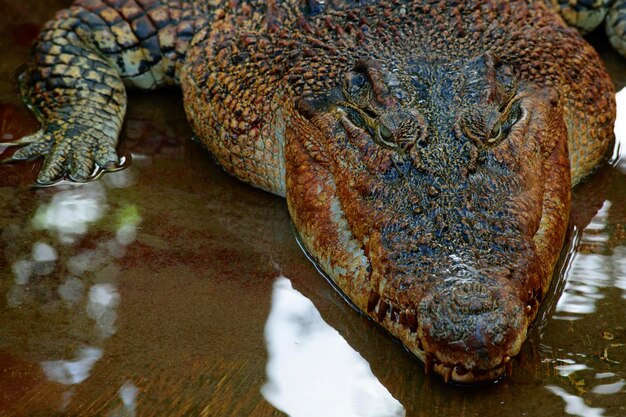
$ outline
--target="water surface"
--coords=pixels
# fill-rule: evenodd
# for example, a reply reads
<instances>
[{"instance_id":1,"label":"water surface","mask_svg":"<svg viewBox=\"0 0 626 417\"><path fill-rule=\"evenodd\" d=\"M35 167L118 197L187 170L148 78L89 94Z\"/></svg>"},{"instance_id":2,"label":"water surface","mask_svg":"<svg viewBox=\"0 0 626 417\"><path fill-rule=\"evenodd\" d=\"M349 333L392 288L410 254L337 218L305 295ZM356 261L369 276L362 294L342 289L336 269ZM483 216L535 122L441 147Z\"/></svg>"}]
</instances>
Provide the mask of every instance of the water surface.
<instances>
[{"instance_id":1,"label":"water surface","mask_svg":"<svg viewBox=\"0 0 626 417\"><path fill-rule=\"evenodd\" d=\"M308 262L295 243L284 200L245 185L226 175L203 149L192 141L177 91L153 94L132 93L120 151L133 160L129 168L87 185L31 190L37 162L0 167L0 416L342 416L377 417L400 416L626 416L626 158L605 167L575 190L572 232L551 295L514 368L514 375L494 384L468 388L443 384L439 378L424 375L423 365L369 321L353 311ZM0 1L0 140L9 140L37 130L37 123L22 105L8 80L13 70L27 58L28 46L41 24L68 1ZM614 55L601 36L594 40L605 57L619 90L626 84L626 61ZM618 139L626 140L626 127L617 126ZM626 92L617 97L626 112Z\"/></svg>"}]
</instances>

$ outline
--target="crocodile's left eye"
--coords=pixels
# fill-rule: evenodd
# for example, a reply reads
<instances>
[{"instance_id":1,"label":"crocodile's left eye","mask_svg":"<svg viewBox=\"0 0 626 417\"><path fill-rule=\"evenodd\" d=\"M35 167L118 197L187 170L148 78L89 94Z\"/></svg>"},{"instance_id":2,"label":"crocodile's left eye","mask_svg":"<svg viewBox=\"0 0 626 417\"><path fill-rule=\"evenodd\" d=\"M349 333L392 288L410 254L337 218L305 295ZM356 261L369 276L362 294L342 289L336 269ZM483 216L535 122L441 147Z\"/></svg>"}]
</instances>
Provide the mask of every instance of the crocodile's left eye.
<instances>
[{"instance_id":1,"label":"crocodile's left eye","mask_svg":"<svg viewBox=\"0 0 626 417\"><path fill-rule=\"evenodd\" d=\"M505 109L504 109L502 117L495 123L486 139L486 143L489 145L495 145L508 136L513 125L519 120L521 112L520 106L518 102L514 102Z\"/></svg>"},{"instance_id":2,"label":"crocodile's left eye","mask_svg":"<svg viewBox=\"0 0 626 417\"><path fill-rule=\"evenodd\" d=\"M356 71L354 72L350 72L344 77L343 88L344 95L348 101L360 106L366 107L370 100L371 86L369 81L365 74Z\"/></svg>"},{"instance_id":3,"label":"crocodile's left eye","mask_svg":"<svg viewBox=\"0 0 626 417\"><path fill-rule=\"evenodd\" d=\"M499 119L494 125L487 139L487 144L492 144L498 141L502 135L502 123Z\"/></svg>"},{"instance_id":4,"label":"crocodile's left eye","mask_svg":"<svg viewBox=\"0 0 626 417\"><path fill-rule=\"evenodd\" d=\"M352 72L346 76L345 83L345 89L347 93L351 96L359 95L357 94L362 91L364 87L367 83L367 79L363 74L359 73Z\"/></svg>"},{"instance_id":5,"label":"crocodile's left eye","mask_svg":"<svg viewBox=\"0 0 626 417\"><path fill-rule=\"evenodd\" d=\"M379 133L382 139L387 142L391 141L393 138L393 134L389 128L383 124L380 124L379 129Z\"/></svg>"}]
</instances>

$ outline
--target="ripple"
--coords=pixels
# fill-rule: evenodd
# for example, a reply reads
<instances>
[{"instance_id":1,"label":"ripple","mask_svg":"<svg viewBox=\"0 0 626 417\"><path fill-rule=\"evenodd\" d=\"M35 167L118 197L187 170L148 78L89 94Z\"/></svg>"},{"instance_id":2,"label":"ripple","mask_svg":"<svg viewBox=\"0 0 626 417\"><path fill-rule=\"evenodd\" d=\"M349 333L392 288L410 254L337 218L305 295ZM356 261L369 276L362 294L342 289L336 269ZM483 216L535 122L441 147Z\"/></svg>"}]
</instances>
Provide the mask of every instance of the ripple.
<instances>
[{"instance_id":1,"label":"ripple","mask_svg":"<svg viewBox=\"0 0 626 417\"><path fill-rule=\"evenodd\" d=\"M66 385L72 385L80 383L89 377L91 370L95 364L102 356L103 352L101 349L93 347L85 347L79 350L76 359L71 360L46 361L41 363L42 369L50 381L57 382Z\"/></svg>"},{"instance_id":2,"label":"ripple","mask_svg":"<svg viewBox=\"0 0 626 417\"><path fill-rule=\"evenodd\" d=\"M626 383L623 379L613 383L598 385L593 388L591 392L597 394L607 395L608 394L614 394L619 393L626 384Z\"/></svg>"},{"instance_id":3,"label":"ripple","mask_svg":"<svg viewBox=\"0 0 626 417\"><path fill-rule=\"evenodd\" d=\"M565 412L571 415L582 417L603 417L605 409L601 408L596 408L587 406L582 398L568 393L563 388L553 385L549 385L544 387L554 394L562 398L566 402Z\"/></svg>"},{"instance_id":4,"label":"ripple","mask_svg":"<svg viewBox=\"0 0 626 417\"><path fill-rule=\"evenodd\" d=\"M564 290L557 303L555 314L553 318L572 321L581 318L581 315L595 313L597 301L603 299L606 295L600 290L611 285L612 278L607 271L607 263L611 259L598 253L602 251L609 237L606 230L611 202L606 200L602 207L594 217L584 231L579 245L597 248L593 253L576 253L573 258Z\"/></svg>"}]
</instances>

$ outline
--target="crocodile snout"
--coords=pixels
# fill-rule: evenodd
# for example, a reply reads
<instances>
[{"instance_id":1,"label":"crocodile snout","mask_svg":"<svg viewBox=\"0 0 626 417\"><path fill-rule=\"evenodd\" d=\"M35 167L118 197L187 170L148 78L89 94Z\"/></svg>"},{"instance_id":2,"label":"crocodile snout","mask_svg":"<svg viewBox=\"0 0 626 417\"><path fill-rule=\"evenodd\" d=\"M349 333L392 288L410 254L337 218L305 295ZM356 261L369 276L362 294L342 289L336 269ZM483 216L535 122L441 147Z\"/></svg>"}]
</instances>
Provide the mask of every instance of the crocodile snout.
<instances>
[{"instance_id":1,"label":"crocodile snout","mask_svg":"<svg viewBox=\"0 0 626 417\"><path fill-rule=\"evenodd\" d=\"M493 379L493 373L503 373L511 356L515 355L525 337L525 333L527 317L514 292L485 278L463 279L452 283L444 282L428 294L419 304L420 336L426 356L430 356L434 367L438 366L454 370L459 373L472 372L472 382L478 382L482 375L489 375L489 379Z\"/></svg>"}]
</instances>

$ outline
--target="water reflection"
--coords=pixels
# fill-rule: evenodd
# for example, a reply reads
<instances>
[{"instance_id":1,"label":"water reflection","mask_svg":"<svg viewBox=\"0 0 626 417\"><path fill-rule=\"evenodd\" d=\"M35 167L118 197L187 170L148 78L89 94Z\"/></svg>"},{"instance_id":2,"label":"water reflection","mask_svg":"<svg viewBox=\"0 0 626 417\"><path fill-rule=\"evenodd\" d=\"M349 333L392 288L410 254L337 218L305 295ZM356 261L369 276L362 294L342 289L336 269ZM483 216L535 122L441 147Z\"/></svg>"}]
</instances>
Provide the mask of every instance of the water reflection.
<instances>
[{"instance_id":1,"label":"water reflection","mask_svg":"<svg viewBox=\"0 0 626 417\"><path fill-rule=\"evenodd\" d=\"M616 277L615 284L616 287L622 289L622 298L626 300L626 246L620 246L614 250L614 254L615 266L614 276Z\"/></svg>"},{"instance_id":2,"label":"water reflection","mask_svg":"<svg viewBox=\"0 0 626 417\"><path fill-rule=\"evenodd\" d=\"M619 393L626 384L626 382L622 379L618 381L613 383L597 385L592 389L592 393L606 395Z\"/></svg>"},{"instance_id":3,"label":"water reflection","mask_svg":"<svg viewBox=\"0 0 626 417\"><path fill-rule=\"evenodd\" d=\"M125 255L126 247L135 241L141 218L135 205L122 201L109 202L108 192L134 184L134 172L130 169L105 176L103 180L81 185L63 185L43 190L38 193L41 202L29 219L24 216L22 224L12 225L1 234L13 278L8 284L6 320L0 330L8 343L20 340L25 330L10 324L12 316L19 317L26 326L34 326L35 331L29 332L22 355L38 364L49 381L69 386L59 397L62 412L70 405L75 392L73 387L89 378L94 366L105 354L105 341L116 333L117 310L121 300L116 280L121 270L117 260ZM119 395L122 404L120 416L134 416L137 388L129 382L120 388ZM44 326L34 325L44 322Z\"/></svg>"},{"instance_id":4,"label":"water reflection","mask_svg":"<svg viewBox=\"0 0 626 417\"><path fill-rule=\"evenodd\" d=\"M563 330L571 332L576 345L565 348L558 348L569 344L564 341L557 341L554 349L544 356L543 363L548 363L560 378L557 386L551 383L546 386L547 390L565 401L565 412L578 417L614 415L614 411L592 406L610 404L609 396L623 393L626 383L621 372L611 372L619 362L621 343L613 343L614 333L623 327L606 319L606 310L614 288L622 288L622 298L626 298L626 264L624 260L626 249L618 220L623 218L623 195L610 192L601 196L607 199L584 230L568 273L564 291L559 299L552 318L561 321ZM618 116L615 127L616 145L612 160L614 167L626 174L626 160L622 157L626 146L626 89L617 93ZM593 315L601 313L598 318ZM601 307L605 309L602 314Z\"/></svg>"},{"instance_id":5,"label":"water reflection","mask_svg":"<svg viewBox=\"0 0 626 417\"><path fill-rule=\"evenodd\" d=\"M265 337L269 356L266 372L267 381L262 390L263 397L274 406L292 417L320 416L363 417L392 417L405 415L405 409L374 376L369 365L339 334L323 320L311 301L294 289L288 279L281 277L274 284L271 310L265 328Z\"/></svg>"},{"instance_id":6,"label":"water reflection","mask_svg":"<svg viewBox=\"0 0 626 417\"><path fill-rule=\"evenodd\" d=\"M603 417L605 409L601 408L595 408L587 406L581 397L569 394L562 388L552 385L545 386L549 391L563 399L566 403L565 412L571 415L582 417Z\"/></svg>"},{"instance_id":7,"label":"water reflection","mask_svg":"<svg viewBox=\"0 0 626 417\"><path fill-rule=\"evenodd\" d=\"M49 380L66 385L71 385L78 384L87 379L95 363L101 358L103 353L102 349L91 347L83 347L77 354L75 359L69 360L45 361L40 364L42 368Z\"/></svg>"},{"instance_id":8,"label":"water reflection","mask_svg":"<svg viewBox=\"0 0 626 417\"><path fill-rule=\"evenodd\" d=\"M616 120L614 130L616 142L614 152L612 158L613 163L621 172L626 173L626 161L622 156L626 148L626 88L624 88L616 93L616 101L617 109Z\"/></svg>"},{"instance_id":9,"label":"water reflection","mask_svg":"<svg viewBox=\"0 0 626 417\"><path fill-rule=\"evenodd\" d=\"M558 359L555 361L565 363L562 365L558 365L554 367L559 373L563 377L568 377L573 373L579 371L589 369L585 364L581 364L577 363L573 360L569 359Z\"/></svg>"},{"instance_id":10,"label":"water reflection","mask_svg":"<svg viewBox=\"0 0 626 417\"><path fill-rule=\"evenodd\" d=\"M136 403L138 394L140 390L136 385L129 381L121 386L117 393L122 403L120 407L113 411L108 414L109 417L136 417Z\"/></svg>"},{"instance_id":11,"label":"water reflection","mask_svg":"<svg viewBox=\"0 0 626 417\"><path fill-rule=\"evenodd\" d=\"M83 296L84 284L82 280L72 277L68 277L63 284L58 287L57 291L60 297L65 301L67 305L72 306L79 302Z\"/></svg>"},{"instance_id":12,"label":"water reflection","mask_svg":"<svg viewBox=\"0 0 626 417\"><path fill-rule=\"evenodd\" d=\"M60 240L65 243L73 243L79 235L83 235L87 232L89 224L99 220L104 214L107 208L105 189L101 182L97 181L88 184L72 185L67 185L65 190L55 194L49 204L43 204L39 207L33 220L35 228L58 232Z\"/></svg>"},{"instance_id":13,"label":"water reflection","mask_svg":"<svg viewBox=\"0 0 626 417\"><path fill-rule=\"evenodd\" d=\"M579 250L575 255L571 265L568 278L563 292L557 303L556 310L553 318L564 320L578 320L582 315L596 312L596 303L604 297L601 289L611 284L611 274L607 273L605 265L608 259L602 253L609 237L605 230L611 205L611 201L605 201L601 208L585 229L578 248L585 248L584 252Z\"/></svg>"},{"instance_id":14,"label":"water reflection","mask_svg":"<svg viewBox=\"0 0 626 417\"><path fill-rule=\"evenodd\" d=\"M109 337L115 333L115 329L114 324L117 317L116 309L119 303L119 294L113 285L109 284L96 284L91 287L89 293L89 300L86 308L88 316L94 320L102 336Z\"/></svg>"}]
</instances>

